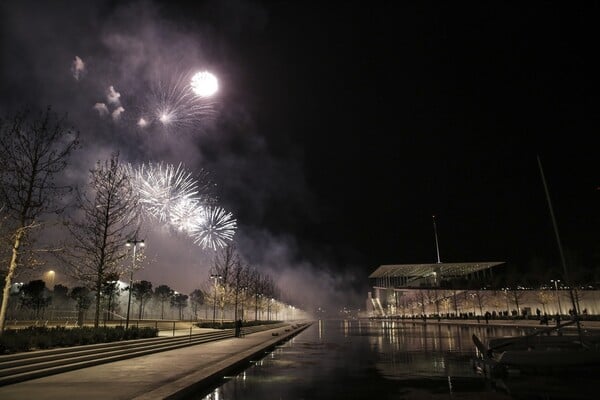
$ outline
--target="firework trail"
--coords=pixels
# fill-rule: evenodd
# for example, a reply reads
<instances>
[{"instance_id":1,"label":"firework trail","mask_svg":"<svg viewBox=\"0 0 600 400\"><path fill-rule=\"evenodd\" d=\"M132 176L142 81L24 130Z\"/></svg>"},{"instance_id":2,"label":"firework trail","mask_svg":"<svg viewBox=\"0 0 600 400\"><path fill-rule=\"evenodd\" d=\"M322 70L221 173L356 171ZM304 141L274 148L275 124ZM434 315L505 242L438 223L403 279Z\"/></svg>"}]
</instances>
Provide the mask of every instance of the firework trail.
<instances>
[{"instance_id":1,"label":"firework trail","mask_svg":"<svg viewBox=\"0 0 600 400\"><path fill-rule=\"evenodd\" d=\"M211 206L204 208L204 213L198 221L197 225L193 229L191 234L195 243L199 245L204 249L209 248L215 250L227 246L234 236L237 225L236 221L231 213L218 206L214 207Z\"/></svg>"}]
</instances>

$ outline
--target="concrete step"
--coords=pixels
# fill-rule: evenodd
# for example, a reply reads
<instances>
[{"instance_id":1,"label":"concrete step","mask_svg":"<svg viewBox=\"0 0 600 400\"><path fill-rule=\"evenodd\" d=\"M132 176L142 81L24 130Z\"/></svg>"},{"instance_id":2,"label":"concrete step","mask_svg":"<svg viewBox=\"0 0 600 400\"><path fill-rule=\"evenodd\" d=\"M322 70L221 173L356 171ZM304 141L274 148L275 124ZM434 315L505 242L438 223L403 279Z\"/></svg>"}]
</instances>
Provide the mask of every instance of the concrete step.
<instances>
[{"instance_id":1,"label":"concrete step","mask_svg":"<svg viewBox=\"0 0 600 400\"><path fill-rule=\"evenodd\" d=\"M48 350L49 354L39 350L33 358L25 352L20 360L15 354L9 359L0 360L0 386L68 371L145 355L199 344L234 337L233 329L206 333L196 334L189 336L178 336L171 338L159 338L155 340L145 340L134 343L127 341L114 343L113 345L99 346L94 345L86 346L79 346L75 351L71 348Z\"/></svg>"}]
</instances>

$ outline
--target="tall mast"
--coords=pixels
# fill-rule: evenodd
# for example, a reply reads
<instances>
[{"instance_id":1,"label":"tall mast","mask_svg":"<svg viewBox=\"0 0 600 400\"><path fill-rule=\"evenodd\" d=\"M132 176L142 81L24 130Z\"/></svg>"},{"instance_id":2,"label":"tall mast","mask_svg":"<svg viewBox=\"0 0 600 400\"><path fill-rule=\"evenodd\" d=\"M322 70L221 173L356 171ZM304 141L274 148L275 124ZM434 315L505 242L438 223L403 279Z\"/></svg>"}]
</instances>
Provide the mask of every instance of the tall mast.
<instances>
[{"instance_id":1,"label":"tall mast","mask_svg":"<svg viewBox=\"0 0 600 400\"><path fill-rule=\"evenodd\" d=\"M556 239L563 269L563 277L569 289L573 312L574 317L576 321L579 334L581 337L581 328L578 316L577 304L576 303L573 291L573 287L569 277L566 261L563 250L555 217L550 197L548 188L539 155L538 154L537 160L543 184L551 218Z\"/></svg>"},{"instance_id":2,"label":"tall mast","mask_svg":"<svg viewBox=\"0 0 600 400\"><path fill-rule=\"evenodd\" d=\"M437 263L441 263L440 256L438 239L437 230L436 226L435 215L432 215L433 225L435 240L437 256Z\"/></svg>"}]
</instances>

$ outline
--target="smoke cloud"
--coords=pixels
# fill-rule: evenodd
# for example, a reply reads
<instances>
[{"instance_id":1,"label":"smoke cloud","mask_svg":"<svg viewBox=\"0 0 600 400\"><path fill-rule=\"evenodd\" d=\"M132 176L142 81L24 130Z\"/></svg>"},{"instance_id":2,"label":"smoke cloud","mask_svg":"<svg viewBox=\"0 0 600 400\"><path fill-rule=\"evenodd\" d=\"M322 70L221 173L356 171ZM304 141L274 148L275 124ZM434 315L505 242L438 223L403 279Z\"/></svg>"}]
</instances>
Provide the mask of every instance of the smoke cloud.
<instances>
[{"instance_id":1,"label":"smoke cloud","mask_svg":"<svg viewBox=\"0 0 600 400\"><path fill-rule=\"evenodd\" d=\"M118 106L112 113L112 119L115 121L119 119L121 115L125 110L122 106Z\"/></svg>"},{"instance_id":2,"label":"smoke cloud","mask_svg":"<svg viewBox=\"0 0 600 400\"><path fill-rule=\"evenodd\" d=\"M119 107L120 103L120 93L115 90L113 86L109 86L107 90L107 92L106 99L109 104L113 104Z\"/></svg>"},{"instance_id":3,"label":"smoke cloud","mask_svg":"<svg viewBox=\"0 0 600 400\"><path fill-rule=\"evenodd\" d=\"M96 103L93 107L93 109L97 111L99 116L102 117L108 115L109 111L107 107L104 103Z\"/></svg>"},{"instance_id":4,"label":"smoke cloud","mask_svg":"<svg viewBox=\"0 0 600 400\"><path fill-rule=\"evenodd\" d=\"M79 56L75 56L75 58L73 62L72 61L71 71L75 80L79 81L82 78L85 71L85 65L81 58Z\"/></svg>"}]
</instances>

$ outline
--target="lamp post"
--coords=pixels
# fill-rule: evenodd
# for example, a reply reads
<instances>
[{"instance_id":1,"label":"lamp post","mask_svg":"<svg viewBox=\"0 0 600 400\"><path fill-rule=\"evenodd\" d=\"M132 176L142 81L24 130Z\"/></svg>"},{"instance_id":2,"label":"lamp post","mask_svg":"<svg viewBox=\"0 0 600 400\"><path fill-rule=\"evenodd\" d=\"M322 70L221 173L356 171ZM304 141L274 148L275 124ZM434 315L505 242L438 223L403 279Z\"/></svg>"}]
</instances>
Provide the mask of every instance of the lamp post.
<instances>
[{"instance_id":1,"label":"lamp post","mask_svg":"<svg viewBox=\"0 0 600 400\"><path fill-rule=\"evenodd\" d=\"M136 252L137 246L144 247L145 245L144 240L139 240L136 238L126 241L126 246L129 247L133 246L133 254L131 272L130 270L129 287L128 302L126 318L126 324L125 328L127 331L129 324L130 310L132 290L133 276L134 268L135 270Z\"/></svg>"},{"instance_id":2,"label":"lamp post","mask_svg":"<svg viewBox=\"0 0 600 400\"><path fill-rule=\"evenodd\" d=\"M211 273L210 278L214 280L214 289L213 308L213 326L214 326L216 318L216 312L217 292L217 283L218 279L221 279L221 275L217 274L212 274Z\"/></svg>"},{"instance_id":3,"label":"lamp post","mask_svg":"<svg viewBox=\"0 0 600 400\"><path fill-rule=\"evenodd\" d=\"M558 283L562 281L559 280L551 280L551 282L553 282L555 287L555 291L558 304L559 311L559 315L562 315L562 312L560 298L558 292Z\"/></svg>"},{"instance_id":4,"label":"lamp post","mask_svg":"<svg viewBox=\"0 0 600 400\"><path fill-rule=\"evenodd\" d=\"M268 301L267 306L267 320L271 321L271 306L274 299L272 298L271 297Z\"/></svg>"},{"instance_id":5,"label":"lamp post","mask_svg":"<svg viewBox=\"0 0 600 400\"><path fill-rule=\"evenodd\" d=\"M45 273L47 282L48 284L48 289L53 289L55 278L55 272L54 270L50 270Z\"/></svg>"}]
</instances>

